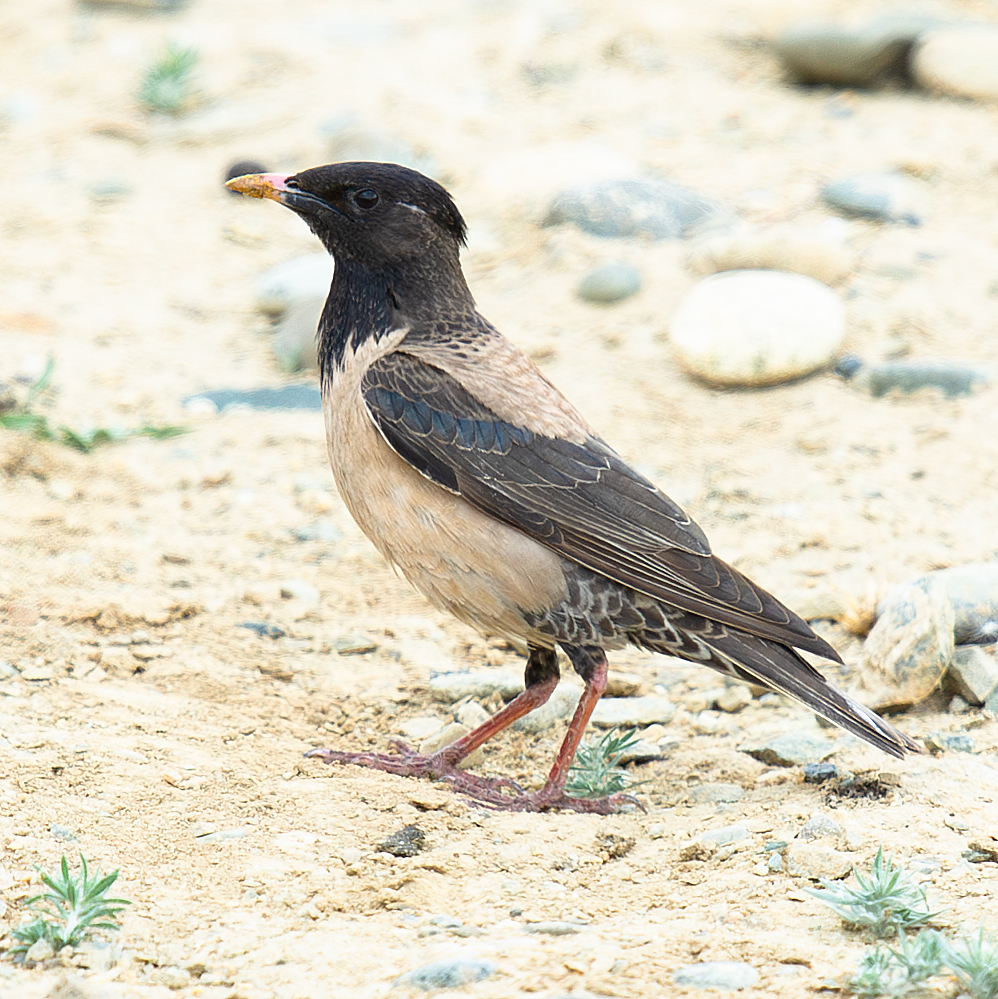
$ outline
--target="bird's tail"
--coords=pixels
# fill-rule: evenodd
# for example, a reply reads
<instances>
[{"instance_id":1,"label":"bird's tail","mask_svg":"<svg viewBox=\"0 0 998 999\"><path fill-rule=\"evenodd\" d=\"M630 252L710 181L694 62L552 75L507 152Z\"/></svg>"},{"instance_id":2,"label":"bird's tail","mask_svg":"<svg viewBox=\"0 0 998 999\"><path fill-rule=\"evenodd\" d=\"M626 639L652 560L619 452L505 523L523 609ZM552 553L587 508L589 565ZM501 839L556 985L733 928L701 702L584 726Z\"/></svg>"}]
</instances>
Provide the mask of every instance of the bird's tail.
<instances>
[{"instance_id":1,"label":"bird's tail","mask_svg":"<svg viewBox=\"0 0 998 999\"><path fill-rule=\"evenodd\" d=\"M832 685L793 649L781 644L729 628L725 634L712 636L705 642L723 662L722 670L747 682L759 684L785 694L802 703L821 716L896 758L903 758L907 753L923 751L917 743L891 725L873 711L848 697Z\"/></svg>"}]
</instances>

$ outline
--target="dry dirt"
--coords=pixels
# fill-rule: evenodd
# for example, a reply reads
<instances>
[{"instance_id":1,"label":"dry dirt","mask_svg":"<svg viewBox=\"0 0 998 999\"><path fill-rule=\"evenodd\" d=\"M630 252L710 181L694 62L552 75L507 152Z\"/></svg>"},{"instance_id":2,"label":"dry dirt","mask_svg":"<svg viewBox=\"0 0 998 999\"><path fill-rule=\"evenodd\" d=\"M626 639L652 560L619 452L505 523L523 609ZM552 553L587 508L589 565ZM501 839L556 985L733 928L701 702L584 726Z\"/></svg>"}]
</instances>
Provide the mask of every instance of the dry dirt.
<instances>
[{"instance_id":1,"label":"dry dirt","mask_svg":"<svg viewBox=\"0 0 998 999\"><path fill-rule=\"evenodd\" d=\"M747 735L815 724L796 706L754 703L703 736L690 723L717 679L665 659L624 653L615 662L666 688L682 708L669 729L682 740L667 760L638 768L648 813L602 817L484 813L435 785L302 760L310 745L382 746L413 717L447 714L425 692L431 670L523 665L516 654L437 614L384 566L332 491L319 415L234 412L198 418L180 402L199 389L280 384L268 352L269 325L253 310L253 276L316 245L291 212L227 196L219 181L227 163L249 155L286 170L326 161L320 123L347 111L431 154L474 228L466 266L482 311L526 348L614 445L691 510L723 555L798 608L834 599L862 610L883 588L930 568L991 559L998 549L998 390L950 402L930 394L872 400L827 374L767 391L716 393L681 375L663 338L669 314L691 282L680 245L613 244L536 226L495 195L487 169L497 157L552 140L595 140L764 221L821 222L815 194L826 179L896 165L918 176L929 210L921 229L849 224L858 267L845 284L851 349L874 359L893 350L986 362L994 360L998 114L994 108L897 90L845 94L788 88L759 39L799 16L865 17L873 4L712 0L702 3L348 3L194 0L175 15L39 0L0 8L5 191L0 233L0 381L56 358L53 387L37 404L54 424L188 424L191 433L171 441L134 440L85 454L0 430L0 656L20 672L0 682L0 873L7 921L16 923L35 863L49 869L65 851L122 871L124 960L99 978L111 996L313 999L388 995L398 974L455 953L494 961L496 976L451 992L484 998L580 991L631 998L675 993L671 971L694 960L746 960L761 973L757 994L804 995L853 966L863 943L805 891L806 879L756 872L765 841L791 838L814 812L832 812L865 863L879 844L901 857L938 856L930 881L951 925L995 924L995 865L959 863L969 838L995 828L998 724L986 713L947 714L945 697L897 720L912 736L971 728L978 752L893 761L851 740L833 758L844 769L884 768L900 780L886 799L843 801L738 752ZM168 38L199 46L204 110L175 120L142 116L131 96L150 58ZM612 310L580 305L572 291L587 267L623 256L644 271L645 291ZM508 736L487 749L486 771L539 782L562 732ZM680 862L680 847L704 830L738 822L753 831L748 848L719 860ZM2 962L0 997L48 997L66 969ZM426 831L427 850L406 860L376 851L386 834L412 822ZM720 780L746 789L734 804L693 803L690 789ZM530 920L580 920L579 933L555 937L525 933ZM293 531L324 517L341 533L337 540L296 541ZM990 3L937 3L951 17L994 19ZM280 597L287 579L318 587L320 606ZM859 642L839 625L818 624L854 663ZM635 839L622 859L600 850L605 832ZM110 180L129 190L113 203L87 193ZM361 636L376 650L340 656L337 642ZM275 640L237 626L264 620L287 632ZM456 932L428 922L442 913L464 923ZM239 838L199 840L210 831L240 830Z\"/></svg>"}]
</instances>

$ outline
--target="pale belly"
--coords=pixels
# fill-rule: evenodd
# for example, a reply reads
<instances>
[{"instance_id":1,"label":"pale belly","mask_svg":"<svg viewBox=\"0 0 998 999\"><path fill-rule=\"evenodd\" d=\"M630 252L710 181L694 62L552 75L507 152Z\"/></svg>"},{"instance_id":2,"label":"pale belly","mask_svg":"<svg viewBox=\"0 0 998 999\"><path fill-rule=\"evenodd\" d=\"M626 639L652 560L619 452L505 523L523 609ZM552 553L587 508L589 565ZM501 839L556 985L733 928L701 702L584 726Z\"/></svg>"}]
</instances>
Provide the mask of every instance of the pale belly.
<instances>
[{"instance_id":1,"label":"pale belly","mask_svg":"<svg viewBox=\"0 0 998 999\"><path fill-rule=\"evenodd\" d=\"M358 525L390 562L435 605L481 631L550 647L554 641L526 624L522 611L539 614L566 598L566 583L560 557L520 532L489 517L418 473L393 451L374 426L364 406L359 389L349 370L339 373L324 403L330 462L339 492Z\"/></svg>"}]
</instances>

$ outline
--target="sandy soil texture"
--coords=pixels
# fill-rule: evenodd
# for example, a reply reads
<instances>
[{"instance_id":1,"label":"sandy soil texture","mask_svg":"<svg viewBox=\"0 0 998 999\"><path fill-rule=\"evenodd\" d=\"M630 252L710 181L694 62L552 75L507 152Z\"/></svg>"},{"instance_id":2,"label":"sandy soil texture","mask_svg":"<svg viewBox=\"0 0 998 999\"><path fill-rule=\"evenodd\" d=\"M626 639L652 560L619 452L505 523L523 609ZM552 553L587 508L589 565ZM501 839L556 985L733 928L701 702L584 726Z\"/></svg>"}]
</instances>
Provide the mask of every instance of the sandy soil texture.
<instances>
[{"instance_id":1,"label":"sandy soil texture","mask_svg":"<svg viewBox=\"0 0 998 999\"><path fill-rule=\"evenodd\" d=\"M772 697L704 721L722 680L666 659L623 652L612 663L663 689L680 708L667 729L679 742L666 759L633 768L647 812L608 817L494 814L471 807L440 786L302 760L310 746L383 747L415 720L451 714L426 691L434 671L523 667L517 653L437 613L385 566L342 508L328 472L320 414L185 411L183 398L204 389L282 384L270 354L270 324L254 308L253 278L269 266L318 247L299 220L274 204L231 198L220 185L227 164L247 156L287 171L327 161L326 123L349 114L431 158L472 225L466 268L481 311L530 353L619 451L693 513L720 554L806 614L837 605L852 621L891 585L931 568L988 560L998 553L998 389L951 401L929 392L873 400L829 373L763 391L716 392L684 376L667 346L668 317L693 281L683 243L610 242L536 224L533 180L512 186L503 159L556 141L594 141L735 208L753 222L822 223L821 184L860 171L900 167L913 177L927 206L922 227L848 223L856 269L838 288L848 308L848 349L873 359L895 354L994 362L998 299L998 109L896 88L861 93L789 87L762 40L799 17L861 18L880 8L862 2L467 2L194 0L173 13L63 0L0 7L0 151L6 169L0 228L0 382L35 375L54 357L53 385L34 403L54 427L188 425L190 433L168 441L136 438L86 453L0 429L0 804L0 881L7 927L18 922L34 869L80 853L121 874L123 959L109 971L0 964L0 997L30 999L54 995L62 975L83 975L98 996L311 999L388 996L401 973L451 956L493 962L493 977L442 992L480 997L673 994L672 971L693 961L744 960L760 972L754 995L802 996L853 968L864 943L805 890L813 881L765 869L765 843L792 839L814 813L830 813L845 835L826 844L865 864L881 845L907 862L920 857L947 926L995 924L996 864L961 861L970 841L996 829L998 723L984 711L949 714L945 694L896 720L911 736L969 732L975 751L895 761L844 738L831 759L843 770L880 772L881 797L842 797L738 750L781 729L826 735L806 712ZM133 98L144 68L169 39L198 47L201 108L178 118L142 114ZM564 728L513 734L486 748L485 772L540 782ZM645 289L612 309L583 304L573 292L587 269L622 258L641 269ZM737 824L751 835L703 860L682 851L704 831ZM378 851L385 836L410 823L425 831L426 849L410 859ZM995 20L993 4L952 0L932 8L952 18ZM815 624L855 665L860 641L839 623ZM527 931L551 919L575 924L565 936ZM736 785L738 800L709 801L714 785ZM276 626L277 639L238 626L249 621Z\"/></svg>"}]
</instances>

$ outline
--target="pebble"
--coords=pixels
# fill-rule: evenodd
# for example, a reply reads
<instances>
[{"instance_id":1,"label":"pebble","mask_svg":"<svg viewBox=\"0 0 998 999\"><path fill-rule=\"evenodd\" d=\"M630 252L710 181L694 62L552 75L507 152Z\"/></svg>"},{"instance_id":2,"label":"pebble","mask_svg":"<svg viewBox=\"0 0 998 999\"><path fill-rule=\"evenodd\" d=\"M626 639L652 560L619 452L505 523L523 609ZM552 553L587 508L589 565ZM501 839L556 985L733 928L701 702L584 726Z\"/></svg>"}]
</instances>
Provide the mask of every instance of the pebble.
<instances>
[{"instance_id":1,"label":"pebble","mask_svg":"<svg viewBox=\"0 0 998 999\"><path fill-rule=\"evenodd\" d=\"M954 612L944 584L934 572L894 589L878 608L878 619L865 640L863 649L864 667L861 674L862 685L871 695L865 699L876 710L908 706L921 702L938 686L950 664L954 650Z\"/></svg>"},{"instance_id":2,"label":"pebble","mask_svg":"<svg viewBox=\"0 0 998 999\"><path fill-rule=\"evenodd\" d=\"M540 934L552 936L561 936L575 934L579 932L583 928L581 924L565 921L537 921L539 922L527 923L524 927L525 932L533 934Z\"/></svg>"},{"instance_id":3,"label":"pebble","mask_svg":"<svg viewBox=\"0 0 998 999\"><path fill-rule=\"evenodd\" d=\"M976 744L974 739L970 736L962 734L947 734L933 733L923 738L923 743L929 751L935 754L945 751L972 753L976 752Z\"/></svg>"},{"instance_id":4,"label":"pebble","mask_svg":"<svg viewBox=\"0 0 998 999\"><path fill-rule=\"evenodd\" d=\"M753 987L758 983L759 975L755 968L745 962L719 961L680 966L673 972L672 979L676 985L694 988L723 991L735 991Z\"/></svg>"},{"instance_id":5,"label":"pebble","mask_svg":"<svg viewBox=\"0 0 998 999\"><path fill-rule=\"evenodd\" d=\"M247 391L243 390L221 389L206 391L187 397L183 401L185 407L197 406L206 402L211 403L220 412L231 406L243 406L255 410L303 410L320 412L322 408L321 394L318 388L303 384L294 384L276 388L264 388Z\"/></svg>"},{"instance_id":6,"label":"pebble","mask_svg":"<svg viewBox=\"0 0 998 999\"><path fill-rule=\"evenodd\" d=\"M691 789L688 794L688 799L694 803L727 803L739 801L744 797L745 791L740 785L720 782L715 782L697 786Z\"/></svg>"},{"instance_id":7,"label":"pebble","mask_svg":"<svg viewBox=\"0 0 998 999\"><path fill-rule=\"evenodd\" d=\"M731 220L730 212L717 202L670 182L659 180L620 179L602 181L563 190L552 201L544 221L545 225L571 224L592 235L605 238L623 238L642 236L657 240L689 237L712 226L726 224Z\"/></svg>"},{"instance_id":8,"label":"pebble","mask_svg":"<svg viewBox=\"0 0 998 999\"><path fill-rule=\"evenodd\" d=\"M954 640L956 644L991 644L998 639L998 561L983 563L972 563L935 571L928 575L942 585L953 610L954 618ZM908 584L902 584L889 592L878 610L890 603L894 594L901 593Z\"/></svg>"},{"instance_id":9,"label":"pebble","mask_svg":"<svg viewBox=\"0 0 998 999\"><path fill-rule=\"evenodd\" d=\"M434 716L416 716L405 721L399 726L401 733L410 738L424 740L442 730L441 718Z\"/></svg>"},{"instance_id":10,"label":"pebble","mask_svg":"<svg viewBox=\"0 0 998 999\"><path fill-rule=\"evenodd\" d=\"M362 852L358 847L350 846L343 849L339 855L342 862L347 866L353 866L360 862L362 856Z\"/></svg>"},{"instance_id":11,"label":"pebble","mask_svg":"<svg viewBox=\"0 0 998 999\"><path fill-rule=\"evenodd\" d=\"M601 699L597 704L591 719L595 726L607 728L617 726L641 726L659 723L666 724L672 719L676 711L676 707L671 701L664 697L649 695L641 697Z\"/></svg>"},{"instance_id":12,"label":"pebble","mask_svg":"<svg viewBox=\"0 0 998 999\"><path fill-rule=\"evenodd\" d=\"M603 696L614 698L639 696L647 688L644 678L639 674L615 670L611 669L608 673L606 690Z\"/></svg>"},{"instance_id":13,"label":"pebble","mask_svg":"<svg viewBox=\"0 0 998 999\"><path fill-rule=\"evenodd\" d=\"M740 746L739 750L766 764L789 767L814 762L819 762L834 753L835 747L826 740L812 736L790 732L780 735L754 746Z\"/></svg>"},{"instance_id":14,"label":"pebble","mask_svg":"<svg viewBox=\"0 0 998 999\"><path fill-rule=\"evenodd\" d=\"M822 879L837 880L846 877L852 869L855 860L850 855L823 845L794 841L788 846L785 856L786 869L789 874L816 880Z\"/></svg>"},{"instance_id":15,"label":"pebble","mask_svg":"<svg viewBox=\"0 0 998 999\"><path fill-rule=\"evenodd\" d=\"M497 692L506 700L511 699L524 689L523 674L490 671L488 672L458 672L442 673L431 677L429 684L430 695L435 700L447 703L452 703L467 697L477 698L486 698Z\"/></svg>"},{"instance_id":16,"label":"pebble","mask_svg":"<svg viewBox=\"0 0 998 999\"><path fill-rule=\"evenodd\" d=\"M743 841L751 837L751 833L748 828L742 825L735 824L706 831L699 836L699 841L710 843L720 846Z\"/></svg>"},{"instance_id":17,"label":"pebble","mask_svg":"<svg viewBox=\"0 0 998 999\"><path fill-rule=\"evenodd\" d=\"M829 837L838 839L844 836L844 832L841 826L830 817L822 813L816 813L810 817L798 834L799 839L806 841Z\"/></svg>"},{"instance_id":18,"label":"pebble","mask_svg":"<svg viewBox=\"0 0 998 999\"><path fill-rule=\"evenodd\" d=\"M725 386L765 386L804 376L828 364L841 346L845 325L845 312L839 297L825 285L804 275L764 270L743 270L718 273L699 282L685 295L671 321L670 339L682 365L691 373L709 383Z\"/></svg>"},{"instance_id":19,"label":"pebble","mask_svg":"<svg viewBox=\"0 0 998 999\"><path fill-rule=\"evenodd\" d=\"M841 179L825 186L821 194L824 203L844 215L892 223L901 223L913 226L921 225L921 216L918 209L916 189L909 178L894 172L866 172Z\"/></svg>"},{"instance_id":20,"label":"pebble","mask_svg":"<svg viewBox=\"0 0 998 999\"><path fill-rule=\"evenodd\" d=\"M255 283L256 301L257 307L266 314L276 317L283 315L295 303L327 296L331 284L333 264L329 254L322 252L292 258L271 268L258 277Z\"/></svg>"},{"instance_id":21,"label":"pebble","mask_svg":"<svg viewBox=\"0 0 998 999\"><path fill-rule=\"evenodd\" d=\"M439 961L424 965L404 974L395 980L394 986L408 986L428 991L434 989L455 988L492 977L498 969L494 963L480 959L453 959Z\"/></svg>"},{"instance_id":22,"label":"pebble","mask_svg":"<svg viewBox=\"0 0 998 999\"><path fill-rule=\"evenodd\" d=\"M726 687L716 699L715 704L719 709L728 713L736 713L752 702L752 694L744 684L734 684Z\"/></svg>"},{"instance_id":23,"label":"pebble","mask_svg":"<svg viewBox=\"0 0 998 999\"><path fill-rule=\"evenodd\" d=\"M589 272L581 281L577 290L577 296L584 301L601 304L612 304L636 294L641 289L641 277L636 268L629 264L620 262L605 264Z\"/></svg>"},{"instance_id":24,"label":"pebble","mask_svg":"<svg viewBox=\"0 0 998 999\"><path fill-rule=\"evenodd\" d=\"M238 827L207 833L204 835L196 837L198 843L219 842L229 841L244 838L250 835L253 831L251 827Z\"/></svg>"},{"instance_id":25,"label":"pebble","mask_svg":"<svg viewBox=\"0 0 998 999\"><path fill-rule=\"evenodd\" d=\"M619 764L636 763L644 763L662 759L679 746L680 740L676 737L667 737L656 742L640 740L630 745L619 757Z\"/></svg>"},{"instance_id":26,"label":"pebble","mask_svg":"<svg viewBox=\"0 0 998 999\"><path fill-rule=\"evenodd\" d=\"M166 966L156 970L152 976L152 981L165 986L171 990L179 990L190 986L192 982L192 976L187 970L174 966Z\"/></svg>"},{"instance_id":27,"label":"pebble","mask_svg":"<svg viewBox=\"0 0 998 999\"><path fill-rule=\"evenodd\" d=\"M834 764L828 763L805 763L802 769L805 783L822 783L838 776L838 769Z\"/></svg>"},{"instance_id":28,"label":"pebble","mask_svg":"<svg viewBox=\"0 0 998 999\"><path fill-rule=\"evenodd\" d=\"M25 953L25 961L32 963L40 963L49 960L54 957L55 953L53 946L48 940L43 938L36 941L29 947Z\"/></svg>"},{"instance_id":29,"label":"pebble","mask_svg":"<svg viewBox=\"0 0 998 999\"><path fill-rule=\"evenodd\" d=\"M788 29L774 41L774 49L789 74L796 82L810 84L828 84L851 87L867 87L890 75L900 75L905 69L905 59L912 44L921 32L939 22L934 17L905 11L892 11L855 28L824 22L801 23Z\"/></svg>"},{"instance_id":30,"label":"pebble","mask_svg":"<svg viewBox=\"0 0 998 999\"><path fill-rule=\"evenodd\" d=\"M468 701L460 706L455 715L456 721L470 729L476 728L490 719L491 715L479 704L475 701Z\"/></svg>"},{"instance_id":31,"label":"pebble","mask_svg":"<svg viewBox=\"0 0 998 999\"><path fill-rule=\"evenodd\" d=\"M998 656L989 653L977 645L956 646L947 674L952 679L959 694L968 704L981 705L985 703L990 695L998 689Z\"/></svg>"},{"instance_id":32,"label":"pebble","mask_svg":"<svg viewBox=\"0 0 998 999\"><path fill-rule=\"evenodd\" d=\"M913 79L922 87L950 96L986 101L998 101L998 27L993 25L967 24L940 27L925 33L913 53L910 62Z\"/></svg>"},{"instance_id":33,"label":"pebble","mask_svg":"<svg viewBox=\"0 0 998 999\"><path fill-rule=\"evenodd\" d=\"M572 685L562 684L554 692L548 701L540 707L512 723L511 728L515 731L534 733L544 732L557 721L570 717L575 710L581 695L581 688ZM597 703L597 709L605 702ZM592 721L596 723L595 712Z\"/></svg>"},{"instance_id":34,"label":"pebble","mask_svg":"<svg viewBox=\"0 0 998 999\"><path fill-rule=\"evenodd\" d=\"M61 841L74 842L79 838L67 827L54 823L49 826L49 832L55 838Z\"/></svg>"},{"instance_id":35,"label":"pebble","mask_svg":"<svg viewBox=\"0 0 998 999\"><path fill-rule=\"evenodd\" d=\"M280 370L289 373L318 370L317 346L317 329L325 301L325 294L319 296L304 298L291 304L275 327L271 348Z\"/></svg>"},{"instance_id":36,"label":"pebble","mask_svg":"<svg viewBox=\"0 0 998 999\"><path fill-rule=\"evenodd\" d=\"M421 741L418 747L419 753L425 756L429 756L472 731L470 727L457 722L452 722ZM474 767L484 764L485 760L482 748L478 747L461 761L460 767Z\"/></svg>"},{"instance_id":37,"label":"pebble","mask_svg":"<svg viewBox=\"0 0 998 999\"><path fill-rule=\"evenodd\" d=\"M952 361L927 359L866 364L854 355L847 355L837 362L834 369L835 373L848 380L853 387L879 399L894 389L906 395L927 387L941 390L947 399L969 395L988 386L993 380L992 374L984 368Z\"/></svg>"},{"instance_id":38,"label":"pebble","mask_svg":"<svg viewBox=\"0 0 998 999\"><path fill-rule=\"evenodd\" d=\"M825 237L820 232L784 226L774 226L761 229L740 229L728 234L716 234L699 239L693 245L686 261L688 267L695 273L706 276L719 272L735 270L771 270L801 274L830 285L842 280L853 270L853 256L841 240Z\"/></svg>"},{"instance_id":39,"label":"pebble","mask_svg":"<svg viewBox=\"0 0 998 999\"><path fill-rule=\"evenodd\" d=\"M337 639L332 645L338 655L356 655L367 654L377 650L379 644L368 636L345 636Z\"/></svg>"},{"instance_id":40,"label":"pebble","mask_svg":"<svg viewBox=\"0 0 998 999\"><path fill-rule=\"evenodd\" d=\"M417 855L425 848L426 838L425 833L417 825L409 824L391 833L378 845L377 849L397 857L412 857ZM456 924L460 926L460 921Z\"/></svg>"}]
</instances>

